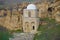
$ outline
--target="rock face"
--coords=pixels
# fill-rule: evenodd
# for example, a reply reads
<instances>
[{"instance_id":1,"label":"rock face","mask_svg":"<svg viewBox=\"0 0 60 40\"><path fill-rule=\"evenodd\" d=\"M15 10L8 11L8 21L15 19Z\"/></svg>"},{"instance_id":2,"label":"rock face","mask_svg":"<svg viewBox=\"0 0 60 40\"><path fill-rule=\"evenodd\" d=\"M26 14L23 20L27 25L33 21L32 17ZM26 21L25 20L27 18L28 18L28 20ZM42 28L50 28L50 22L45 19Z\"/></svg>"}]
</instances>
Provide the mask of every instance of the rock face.
<instances>
[{"instance_id":1,"label":"rock face","mask_svg":"<svg viewBox=\"0 0 60 40\"><path fill-rule=\"evenodd\" d=\"M3 25L4 27L7 27L9 29L13 30L13 29L16 30L16 29L22 29L22 24L23 24L23 9L25 9L27 7L28 4L31 4L26 2L25 3L22 3L15 6L13 6L13 8L12 8L13 10L8 10L9 9L9 7L7 8L7 10L4 11L4 10L2 10L0 9L0 25ZM59 7L60 8L59 6L60 6L60 1L58 0L56 2L53 3L50 3L50 2L34 3L36 6L37 7L38 15L39 18L46 18L46 17L53 18L53 19L56 19L56 21L60 21L59 16L60 14L58 16L57 13L58 11L60 11ZM49 12L48 8L51 9ZM50 7L50 8L49 7ZM60 12L59 12L60 13Z\"/></svg>"},{"instance_id":2,"label":"rock face","mask_svg":"<svg viewBox=\"0 0 60 40\"><path fill-rule=\"evenodd\" d=\"M20 29L20 28L22 24L21 25L22 21L22 15L20 15L20 14L17 10L13 9L15 10L12 10L12 14L10 10L4 11L6 10L0 10L0 25L2 25L8 29L13 30L15 30Z\"/></svg>"},{"instance_id":3,"label":"rock face","mask_svg":"<svg viewBox=\"0 0 60 40\"><path fill-rule=\"evenodd\" d=\"M9 40L33 40L34 36L33 34L29 33L14 33L13 37L14 35L14 38L9 38Z\"/></svg>"}]
</instances>

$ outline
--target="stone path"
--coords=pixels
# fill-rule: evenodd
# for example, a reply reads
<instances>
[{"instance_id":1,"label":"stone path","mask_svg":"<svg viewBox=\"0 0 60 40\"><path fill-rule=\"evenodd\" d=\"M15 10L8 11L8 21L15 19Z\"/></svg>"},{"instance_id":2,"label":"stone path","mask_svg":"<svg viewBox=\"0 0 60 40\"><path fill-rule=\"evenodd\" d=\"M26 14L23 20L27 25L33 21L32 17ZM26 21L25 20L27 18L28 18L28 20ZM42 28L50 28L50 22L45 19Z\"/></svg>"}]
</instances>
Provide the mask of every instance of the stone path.
<instances>
[{"instance_id":1,"label":"stone path","mask_svg":"<svg viewBox=\"0 0 60 40\"><path fill-rule=\"evenodd\" d=\"M9 38L9 40L33 40L34 36L34 34L28 33L14 33L14 38Z\"/></svg>"}]
</instances>

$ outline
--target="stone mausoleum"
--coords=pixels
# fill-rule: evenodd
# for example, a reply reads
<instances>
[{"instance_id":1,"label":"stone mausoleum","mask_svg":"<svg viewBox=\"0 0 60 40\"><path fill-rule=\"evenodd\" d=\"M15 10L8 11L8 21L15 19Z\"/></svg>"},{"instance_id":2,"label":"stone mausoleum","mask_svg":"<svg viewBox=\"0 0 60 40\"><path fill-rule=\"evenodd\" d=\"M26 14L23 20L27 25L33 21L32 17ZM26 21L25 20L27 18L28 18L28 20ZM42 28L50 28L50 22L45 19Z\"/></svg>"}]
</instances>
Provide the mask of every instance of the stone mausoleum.
<instances>
[{"instance_id":1,"label":"stone mausoleum","mask_svg":"<svg viewBox=\"0 0 60 40\"><path fill-rule=\"evenodd\" d=\"M23 31L26 32L36 33L37 31L38 26L39 24L39 20L38 16L37 7L33 4L29 4L26 9L23 10Z\"/></svg>"}]
</instances>

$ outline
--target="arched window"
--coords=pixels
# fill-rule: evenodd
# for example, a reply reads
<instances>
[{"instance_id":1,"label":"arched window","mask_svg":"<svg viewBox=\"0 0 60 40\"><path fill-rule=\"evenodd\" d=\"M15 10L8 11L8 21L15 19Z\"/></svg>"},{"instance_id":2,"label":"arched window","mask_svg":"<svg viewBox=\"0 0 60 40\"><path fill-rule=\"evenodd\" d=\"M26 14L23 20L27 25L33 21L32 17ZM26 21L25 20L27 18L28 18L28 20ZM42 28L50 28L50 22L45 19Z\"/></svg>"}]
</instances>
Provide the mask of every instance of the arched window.
<instances>
[{"instance_id":1,"label":"arched window","mask_svg":"<svg viewBox=\"0 0 60 40\"><path fill-rule=\"evenodd\" d=\"M35 30L35 22L31 22L32 30Z\"/></svg>"},{"instance_id":2,"label":"arched window","mask_svg":"<svg viewBox=\"0 0 60 40\"><path fill-rule=\"evenodd\" d=\"M33 26L33 30L35 30L35 26Z\"/></svg>"}]
</instances>

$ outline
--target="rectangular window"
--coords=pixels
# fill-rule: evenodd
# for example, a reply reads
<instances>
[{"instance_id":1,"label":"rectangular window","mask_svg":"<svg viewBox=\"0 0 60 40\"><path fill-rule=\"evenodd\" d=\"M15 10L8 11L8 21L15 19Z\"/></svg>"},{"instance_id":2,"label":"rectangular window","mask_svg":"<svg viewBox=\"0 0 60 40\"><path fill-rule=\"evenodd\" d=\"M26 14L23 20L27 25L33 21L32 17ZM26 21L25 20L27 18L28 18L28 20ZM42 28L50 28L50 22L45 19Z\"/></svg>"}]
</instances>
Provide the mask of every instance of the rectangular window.
<instances>
[{"instance_id":1,"label":"rectangular window","mask_svg":"<svg viewBox=\"0 0 60 40\"><path fill-rule=\"evenodd\" d=\"M30 17L31 17L31 13L30 10L28 14L29 16Z\"/></svg>"}]
</instances>

